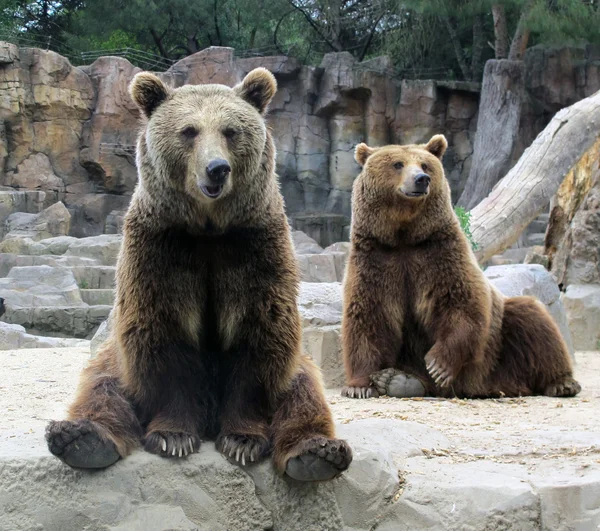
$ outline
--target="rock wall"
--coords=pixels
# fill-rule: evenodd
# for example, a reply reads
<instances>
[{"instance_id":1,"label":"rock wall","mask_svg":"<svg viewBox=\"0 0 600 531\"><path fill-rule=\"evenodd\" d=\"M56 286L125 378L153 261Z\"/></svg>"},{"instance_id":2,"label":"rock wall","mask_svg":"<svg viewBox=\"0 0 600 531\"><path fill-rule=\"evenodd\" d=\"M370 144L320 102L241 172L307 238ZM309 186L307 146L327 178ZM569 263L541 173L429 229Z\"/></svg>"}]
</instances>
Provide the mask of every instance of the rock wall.
<instances>
[{"instance_id":1,"label":"rock wall","mask_svg":"<svg viewBox=\"0 0 600 531\"><path fill-rule=\"evenodd\" d=\"M442 132L448 136L450 144L445 164L455 199L459 196L468 174L477 119L478 84L456 82L401 80L394 76L388 59L383 57L359 63L348 53L327 54L319 67L301 65L294 57L236 58L232 48L210 48L181 60L160 76L174 87L189 83L236 83L254 67L265 66L275 73L280 87L268 120L276 138L278 150L277 164L289 215L293 225L326 246L348 237L351 185L359 170L353 159L353 147L362 140L373 145L426 141L431 135ZM41 205L32 208L32 214L61 200L71 212L71 235L79 237L118 232L121 220L136 182L134 155L139 116L127 93L127 84L139 69L120 57L102 57L89 66L76 67L54 52L0 43L0 187L10 190L45 192ZM532 48L527 54L528 98L522 118L518 156L558 109L600 88L598 52L591 46L556 50ZM0 227L6 221L0 214Z\"/></svg>"}]
</instances>

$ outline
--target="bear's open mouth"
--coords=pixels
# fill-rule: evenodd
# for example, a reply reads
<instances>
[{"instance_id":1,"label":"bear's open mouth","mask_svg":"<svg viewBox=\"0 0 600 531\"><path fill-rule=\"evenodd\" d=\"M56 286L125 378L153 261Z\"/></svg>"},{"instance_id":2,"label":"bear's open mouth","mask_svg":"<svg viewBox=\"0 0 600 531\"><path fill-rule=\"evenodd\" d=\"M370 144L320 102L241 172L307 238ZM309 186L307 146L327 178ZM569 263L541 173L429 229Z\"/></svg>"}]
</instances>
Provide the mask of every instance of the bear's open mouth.
<instances>
[{"instance_id":1,"label":"bear's open mouth","mask_svg":"<svg viewBox=\"0 0 600 531\"><path fill-rule=\"evenodd\" d=\"M220 196L223 190L223 185L206 185L200 184L200 188L205 195L210 198L216 198Z\"/></svg>"},{"instance_id":2,"label":"bear's open mouth","mask_svg":"<svg viewBox=\"0 0 600 531\"><path fill-rule=\"evenodd\" d=\"M402 194L408 197L420 197L428 195L428 191L412 191L410 192L402 190L401 191Z\"/></svg>"}]
</instances>

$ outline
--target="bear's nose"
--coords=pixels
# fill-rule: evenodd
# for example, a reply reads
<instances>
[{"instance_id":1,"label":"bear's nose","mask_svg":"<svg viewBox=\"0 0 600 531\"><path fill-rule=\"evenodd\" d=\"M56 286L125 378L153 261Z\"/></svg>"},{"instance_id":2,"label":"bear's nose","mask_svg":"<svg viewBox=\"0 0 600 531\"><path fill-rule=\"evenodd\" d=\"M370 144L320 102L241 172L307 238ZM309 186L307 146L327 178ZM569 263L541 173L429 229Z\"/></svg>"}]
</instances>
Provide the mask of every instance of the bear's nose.
<instances>
[{"instance_id":1,"label":"bear's nose","mask_svg":"<svg viewBox=\"0 0 600 531\"><path fill-rule=\"evenodd\" d=\"M420 191L426 191L430 183L431 179L429 175L424 173L419 173L414 177L415 187Z\"/></svg>"},{"instance_id":2,"label":"bear's nose","mask_svg":"<svg viewBox=\"0 0 600 531\"><path fill-rule=\"evenodd\" d=\"M210 161L206 168L206 173L211 182L218 185L224 183L228 175L231 171L231 167L227 161L223 159L215 159Z\"/></svg>"}]
</instances>

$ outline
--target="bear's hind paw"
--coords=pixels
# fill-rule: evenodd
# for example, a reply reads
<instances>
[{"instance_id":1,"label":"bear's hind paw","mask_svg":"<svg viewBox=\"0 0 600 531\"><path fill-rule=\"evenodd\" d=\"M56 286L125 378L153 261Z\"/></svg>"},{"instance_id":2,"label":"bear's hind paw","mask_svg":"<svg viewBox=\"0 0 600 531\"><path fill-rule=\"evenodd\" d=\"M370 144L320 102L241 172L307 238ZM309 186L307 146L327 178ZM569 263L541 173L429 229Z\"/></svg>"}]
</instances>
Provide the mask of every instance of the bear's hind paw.
<instances>
[{"instance_id":1,"label":"bear's hind paw","mask_svg":"<svg viewBox=\"0 0 600 531\"><path fill-rule=\"evenodd\" d=\"M419 379L402 371L393 368L389 368L372 374L370 378L373 385L377 390L380 395L386 395L391 397L400 398L421 397L425 396L425 386Z\"/></svg>"},{"instance_id":2,"label":"bear's hind paw","mask_svg":"<svg viewBox=\"0 0 600 531\"><path fill-rule=\"evenodd\" d=\"M252 462L256 462L263 458L270 453L270 444L268 440L262 437L247 435L232 434L219 437L216 443L217 449L226 457L236 461L243 466Z\"/></svg>"},{"instance_id":3,"label":"bear's hind paw","mask_svg":"<svg viewBox=\"0 0 600 531\"><path fill-rule=\"evenodd\" d=\"M94 423L86 418L73 421L52 421L47 425L45 436L50 452L61 459L71 467L80 468L105 468L115 463L120 457L116 447L113 441L101 437Z\"/></svg>"},{"instance_id":4,"label":"bear's hind paw","mask_svg":"<svg viewBox=\"0 0 600 531\"><path fill-rule=\"evenodd\" d=\"M338 439L328 439L324 437L316 437L300 442L296 448L297 455L288 459L286 466L286 474L299 481L323 481L332 479L338 476L347 469L352 461L352 451L345 441Z\"/></svg>"},{"instance_id":5,"label":"bear's hind paw","mask_svg":"<svg viewBox=\"0 0 600 531\"><path fill-rule=\"evenodd\" d=\"M149 452L155 454L165 457L181 457L191 455L199 450L201 442L199 436L185 432L157 431L152 431L147 434L144 440L144 449Z\"/></svg>"},{"instance_id":6,"label":"bear's hind paw","mask_svg":"<svg viewBox=\"0 0 600 531\"><path fill-rule=\"evenodd\" d=\"M574 378L568 377L562 381L558 383L553 384L547 387L544 392L544 395L552 397L572 397L578 394L581 390L581 386Z\"/></svg>"}]
</instances>

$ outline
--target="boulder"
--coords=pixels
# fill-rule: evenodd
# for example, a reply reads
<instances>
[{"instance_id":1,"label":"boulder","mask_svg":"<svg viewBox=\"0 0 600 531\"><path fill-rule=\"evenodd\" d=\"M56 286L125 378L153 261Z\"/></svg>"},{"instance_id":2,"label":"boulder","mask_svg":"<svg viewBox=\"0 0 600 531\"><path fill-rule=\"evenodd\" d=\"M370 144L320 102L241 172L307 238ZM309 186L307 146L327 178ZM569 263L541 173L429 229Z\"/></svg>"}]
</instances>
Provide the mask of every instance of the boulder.
<instances>
[{"instance_id":1,"label":"boulder","mask_svg":"<svg viewBox=\"0 0 600 531\"><path fill-rule=\"evenodd\" d=\"M0 350L12 350L30 348L56 348L87 347L90 341L79 339L51 337L47 337L28 334L23 326L0 322Z\"/></svg>"},{"instance_id":2,"label":"boulder","mask_svg":"<svg viewBox=\"0 0 600 531\"><path fill-rule=\"evenodd\" d=\"M339 388L345 385L345 373L343 363L340 334L341 330L341 325L329 325L331 326L309 327L303 329L302 341L304 354L309 355L320 369L325 388Z\"/></svg>"},{"instance_id":3,"label":"boulder","mask_svg":"<svg viewBox=\"0 0 600 531\"><path fill-rule=\"evenodd\" d=\"M5 180L6 185L19 189L36 190L43 190L46 194L45 207L64 199L65 189L64 181L55 174L48 156L43 153L33 153L17 166L15 171L7 173Z\"/></svg>"},{"instance_id":4,"label":"boulder","mask_svg":"<svg viewBox=\"0 0 600 531\"><path fill-rule=\"evenodd\" d=\"M0 190L0 237L4 237L5 221L11 214L19 212L35 214L42 212L46 195L43 191L22 191Z\"/></svg>"},{"instance_id":5,"label":"boulder","mask_svg":"<svg viewBox=\"0 0 600 531\"><path fill-rule=\"evenodd\" d=\"M343 255L339 254L337 268L336 265L336 257L332 254L304 254L298 255L297 259L302 281L307 282L336 282L341 280L338 276L338 270L343 268Z\"/></svg>"},{"instance_id":6,"label":"boulder","mask_svg":"<svg viewBox=\"0 0 600 531\"><path fill-rule=\"evenodd\" d=\"M112 320L112 312L105 321L101 323L91 340L90 345L90 357L94 357L97 353L101 345L107 340L110 335Z\"/></svg>"},{"instance_id":7,"label":"boulder","mask_svg":"<svg viewBox=\"0 0 600 531\"><path fill-rule=\"evenodd\" d=\"M391 531L479 529L533 530L544 529L567 531L573 528L594 530L600 523L600 516L594 508L600 483L599 467L588 464L584 475L576 458L545 466L529 453L513 460L509 454L499 454L497 459L474 459L471 448L456 448L456 441L434 428L419 423L387 418L366 418L337 425L337 433L353 447L354 459L348 471L333 481L316 484L304 484L276 475L269 461L241 468L218 453L210 441L204 442L199 452L185 459L165 459L139 450L104 471L73 470L48 453L41 430L24 430L0 439L0 511L4 528L17 531L40 528L50 531L65 529L163 530L174 529L303 531L308 530Z\"/></svg>"},{"instance_id":8,"label":"boulder","mask_svg":"<svg viewBox=\"0 0 600 531\"><path fill-rule=\"evenodd\" d=\"M600 350L600 285L596 284L573 284L568 287L562 298L566 311L569 328L572 334L574 346L576 350Z\"/></svg>"},{"instance_id":9,"label":"boulder","mask_svg":"<svg viewBox=\"0 0 600 531\"><path fill-rule=\"evenodd\" d=\"M69 212L62 202L57 202L47 208L37 215L33 216L29 214L14 214L10 216L5 223L5 229L11 229L4 238L4 240L28 238L34 241L60 236L65 236L69 233L71 216Z\"/></svg>"},{"instance_id":10,"label":"boulder","mask_svg":"<svg viewBox=\"0 0 600 531\"><path fill-rule=\"evenodd\" d=\"M334 529L366 530L371 528L397 488L398 476L389 454L355 446L352 469L340 479L320 484L303 484L276 475L269 461L243 468L230 462L216 451L212 443L205 442L199 452L186 459L172 461L139 450L106 470L90 471L72 469L48 454L41 433L29 438L29 444L23 445L21 438L3 440L0 449L0 511L3 515L2 526L17 531L39 527L50 530L87 528L93 522L94 529L145 530L179 529L184 530L275 530L296 531ZM35 500L30 496L29 492L35 492Z\"/></svg>"},{"instance_id":11,"label":"boulder","mask_svg":"<svg viewBox=\"0 0 600 531\"><path fill-rule=\"evenodd\" d=\"M499 291L508 297L527 295L535 297L544 304L560 329L571 355L574 356L574 349L565 309L560 297L560 292L555 280L543 266L536 264L518 264L514 265L505 265L488 267L485 271L485 275Z\"/></svg>"},{"instance_id":12,"label":"boulder","mask_svg":"<svg viewBox=\"0 0 600 531\"><path fill-rule=\"evenodd\" d=\"M294 230L290 233L292 234L292 239L296 253L300 255L305 254L319 254L323 252L323 248L313 239L303 232L298 230Z\"/></svg>"},{"instance_id":13,"label":"boulder","mask_svg":"<svg viewBox=\"0 0 600 531\"><path fill-rule=\"evenodd\" d=\"M114 234L116 235L102 235L77 239L70 244L66 252L67 255L79 256L91 258L98 260L102 265L115 266L122 241L122 235Z\"/></svg>"},{"instance_id":14,"label":"boulder","mask_svg":"<svg viewBox=\"0 0 600 531\"><path fill-rule=\"evenodd\" d=\"M84 306L78 286L71 270L65 268L42 265L27 267L13 267L5 278L0 278L0 292L6 300L7 308L7 320L16 308L28 308L72 306Z\"/></svg>"},{"instance_id":15,"label":"boulder","mask_svg":"<svg viewBox=\"0 0 600 531\"><path fill-rule=\"evenodd\" d=\"M301 282L298 304L304 327L318 327L341 324L342 310L342 288L341 284L337 282L323 283L313 283Z\"/></svg>"}]
</instances>

